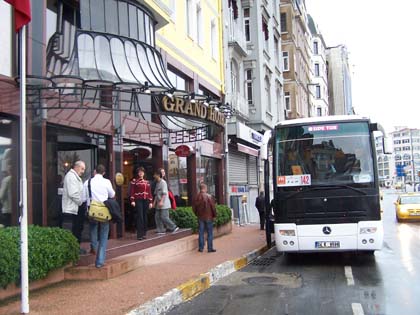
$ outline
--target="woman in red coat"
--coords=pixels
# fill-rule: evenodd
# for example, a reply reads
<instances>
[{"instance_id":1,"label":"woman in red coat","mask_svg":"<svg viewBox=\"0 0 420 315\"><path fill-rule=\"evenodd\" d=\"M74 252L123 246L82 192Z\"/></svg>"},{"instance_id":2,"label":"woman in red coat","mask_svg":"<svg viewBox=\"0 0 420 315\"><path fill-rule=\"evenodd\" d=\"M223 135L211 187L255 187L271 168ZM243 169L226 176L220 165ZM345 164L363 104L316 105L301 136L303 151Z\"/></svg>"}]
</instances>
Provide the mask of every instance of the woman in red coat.
<instances>
[{"instance_id":1,"label":"woman in red coat","mask_svg":"<svg viewBox=\"0 0 420 315\"><path fill-rule=\"evenodd\" d=\"M151 205L153 198L150 185L148 181L144 179L145 171L143 167L138 167L135 173L136 177L131 180L130 185L130 198L131 206L136 209L137 217L136 225L137 231L137 239L141 240L146 238L147 226L148 226L147 219L147 214L148 210Z\"/></svg>"}]
</instances>

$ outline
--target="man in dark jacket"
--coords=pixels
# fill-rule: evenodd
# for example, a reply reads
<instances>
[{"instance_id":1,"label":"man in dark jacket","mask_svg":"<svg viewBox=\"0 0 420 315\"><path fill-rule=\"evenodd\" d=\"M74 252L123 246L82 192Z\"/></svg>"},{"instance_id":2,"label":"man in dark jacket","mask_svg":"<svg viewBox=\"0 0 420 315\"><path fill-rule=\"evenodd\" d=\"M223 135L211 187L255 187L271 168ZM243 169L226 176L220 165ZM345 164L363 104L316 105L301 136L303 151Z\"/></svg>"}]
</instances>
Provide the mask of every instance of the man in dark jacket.
<instances>
[{"instance_id":1,"label":"man in dark jacket","mask_svg":"<svg viewBox=\"0 0 420 315\"><path fill-rule=\"evenodd\" d=\"M207 185L203 183L200 186L200 191L194 199L192 207L194 212L198 218L199 228L199 247L198 251L203 253L204 243L204 233L207 229L207 246L208 252L217 252L213 247L213 221L216 217L216 212L215 203L212 196L207 193Z\"/></svg>"},{"instance_id":2,"label":"man in dark jacket","mask_svg":"<svg viewBox=\"0 0 420 315\"><path fill-rule=\"evenodd\" d=\"M260 229L263 230L264 230L265 217L265 198L264 193L262 190L259 195L256 199L255 203L255 207L256 207L259 213L260 221Z\"/></svg>"}]
</instances>

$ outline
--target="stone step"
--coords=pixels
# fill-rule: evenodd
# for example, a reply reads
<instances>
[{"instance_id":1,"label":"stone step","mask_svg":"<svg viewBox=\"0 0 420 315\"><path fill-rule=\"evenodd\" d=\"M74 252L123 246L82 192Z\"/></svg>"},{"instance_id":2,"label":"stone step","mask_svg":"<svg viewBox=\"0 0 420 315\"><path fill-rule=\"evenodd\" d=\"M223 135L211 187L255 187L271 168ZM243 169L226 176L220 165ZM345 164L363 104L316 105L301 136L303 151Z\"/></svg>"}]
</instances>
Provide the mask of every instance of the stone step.
<instances>
[{"instance_id":1,"label":"stone step","mask_svg":"<svg viewBox=\"0 0 420 315\"><path fill-rule=\"evenodd\" d=\"M138 251L158 245L163 243L168 242L182 238L188 236L192 234L192 229L180 229L174 233L168 233L164 235L158 235L153 232L148 234L146 239L142 240L132 239L112 239L108 241L107 252L106 254L107 260ZM81 255L77 265L80 266L88 266L94 264L96 256L88 253L89 254ZM87 243L82 246L87 249L89 248L89 244Z\"/></svg>"},{"instance_id":2,"label":"stone step","mask_svg":"<svg viewBox=\"0 0 420 315\"><path fill-rule=\"evenodd\" d=\"M155 264L166 260L171 257L196 249L198 246L196 235L191 235L191 230L188 236L181 237L186 234L180 233L179 238L171 241L166 240L166 242L159 245L151 245L152 247L141 249L135 252L113 258L107 258L105 265L101 268L96 268L93 264L86 266L73 266L65 269L65 280L104 280L116 277L146 265Z\"/></svg>"}]
</instances>

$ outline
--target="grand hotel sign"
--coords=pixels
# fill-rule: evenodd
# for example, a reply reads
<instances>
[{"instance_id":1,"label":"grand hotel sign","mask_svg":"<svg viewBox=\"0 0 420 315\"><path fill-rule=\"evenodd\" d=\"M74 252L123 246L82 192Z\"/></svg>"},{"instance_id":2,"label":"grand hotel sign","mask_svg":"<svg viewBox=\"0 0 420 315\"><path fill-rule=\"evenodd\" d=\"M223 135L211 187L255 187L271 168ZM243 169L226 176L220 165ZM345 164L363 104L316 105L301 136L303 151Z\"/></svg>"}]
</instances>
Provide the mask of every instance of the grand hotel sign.
<instances>
[{"instance_id":1,"label":"grand hotel sign","mask_svg":"<svg viewBox=\"0 0 420 315\"><path fill-rule=\"evenodd\" d=\"M216 124L216 125L224 127L225 123L225 115L214 107L207 106L203 103L205 102L197 101L193 103L189 100L185 100L181 98L164 96L162 99L162 110L166 112L170 112L203 120Z\"/></svg>"}]
</instances>

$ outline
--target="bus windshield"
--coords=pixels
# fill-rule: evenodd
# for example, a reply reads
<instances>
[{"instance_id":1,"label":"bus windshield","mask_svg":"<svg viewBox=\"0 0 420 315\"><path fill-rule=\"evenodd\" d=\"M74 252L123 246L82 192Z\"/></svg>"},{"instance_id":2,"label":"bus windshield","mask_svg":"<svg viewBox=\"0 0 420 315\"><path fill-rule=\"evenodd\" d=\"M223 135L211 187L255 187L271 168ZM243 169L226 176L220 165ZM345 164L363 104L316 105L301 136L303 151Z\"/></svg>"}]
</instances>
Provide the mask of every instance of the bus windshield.
<instances>
[{"instance_id":1,"label":"bus windshield","mask_svg":"<svg viewBox=\"0 0 420 315\"><path fill-rule=\"evenodd\" d=\"M344 123L336 123L310 124L306 125L278 127L276 133L276 153L278 158L276 167L277 187L288 188L306 186L329 186L344 185L358 187L372 187L374 183L373 155L368 122L346 122Z\"/></svg>"}]
</instances>

